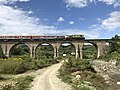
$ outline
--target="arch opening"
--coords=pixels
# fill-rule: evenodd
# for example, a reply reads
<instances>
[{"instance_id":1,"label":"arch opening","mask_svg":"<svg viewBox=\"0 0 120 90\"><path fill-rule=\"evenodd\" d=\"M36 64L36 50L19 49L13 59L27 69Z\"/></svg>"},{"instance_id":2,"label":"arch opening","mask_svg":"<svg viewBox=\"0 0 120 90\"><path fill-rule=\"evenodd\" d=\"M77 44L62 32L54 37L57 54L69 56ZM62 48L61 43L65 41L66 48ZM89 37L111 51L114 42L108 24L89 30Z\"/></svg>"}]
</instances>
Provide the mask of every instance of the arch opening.
<instances>
[{"instance_id":1,"label":"arch opening","mask_svg":"<svg viewBox=\"0 0 120 90\"><path fill-rule=\"evenodd\" d=\"M82 46L83 59L96 59L97 58L98 50L97 45L93 43L91 43L87 42L89 43L84 43L83 48Z\"/></svg>"},{"instance_id":2,"label":"arch opening","mask_svg":"<svg viewBox=\"0 0 120 90\"><path fill-rule=\"evenodd\" d=\"M21 57L30 55L30 49L27 45L23 43L18 43L20 44L16 44L12 46L9 52L9 57Z\"/></svg>"},{"instance_id":3,"label":"arch opening","mask_svg":"<svg viewBox=\"0 0 120 90\"><path fill-rule=\"evenodd\" d=\"M65 42L61 43L61 44L58 51L59 52L59 56L62 57L67 57L71 56L75 57L76 53L76 49L74 45L72 43L68 42Z\"/></svg>"},{"instance_id":4,"label":"arch opening","mask_svg":"<svg viewBox=\"0 0 120 90\"><path fill-rule=\"evenodd\" d=\"M48 43L44 43L40 44L36 47L35 52L35 58L38 59L43 58L41 57L52 58L54 57L54 49L52 45Z\"/></svg>"}]
</instances>

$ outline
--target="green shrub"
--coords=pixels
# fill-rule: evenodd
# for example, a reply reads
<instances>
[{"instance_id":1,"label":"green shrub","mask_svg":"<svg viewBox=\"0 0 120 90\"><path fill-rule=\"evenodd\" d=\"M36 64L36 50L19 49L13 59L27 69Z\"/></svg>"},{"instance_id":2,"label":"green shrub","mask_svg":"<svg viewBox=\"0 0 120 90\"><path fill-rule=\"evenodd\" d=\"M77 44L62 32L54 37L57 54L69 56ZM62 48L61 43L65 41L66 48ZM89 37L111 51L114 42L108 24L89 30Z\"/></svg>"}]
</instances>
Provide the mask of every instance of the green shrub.
<instances>
[{"instance_id":1,"label":"green shrub","mask_svg":"<svg viewBox=\"0 0 120 90\"><path fill-rule=\"evenodd\" d=\"M33 61L32 62L31 58L23 57L23 59L21 58L12 58L4 59L0 60L0 73L9 74L17 74L22 73L28 70L34 69L35 65Z\"/></svg>"},{"instance_id":2,"label":"green shrub","mask_svg":"<svg viewBox=\"0 0 120 90\"><path fill-rule=\"evenodd\" d=\"M29 90L29 84L33 81L33 77L29 76L25 76L27 77L22 77L17 79L17 82L14 88L16 88L13 90Z\"/></svg>"},{"instance_id":3,"label":"green shrub","mask_svg":"<svg viewBox=\"0 0 120 90\"><path fill-rule=\"evenodd\" d=\"M25 55L21 57L25 62L29 62L33 60L29 55Z\"/></svg>"},{"instance_id":4,"label":"green shrub","mask_svg":"<svg viewBox=\"0 0 120 90\"><path fill-rule=\"evenodd\" d=\"M16 68L14 74L18 74L23 73L28 70L29 66L28 68L26 64L25 66L25 63L21 63L19 66L19 67Z\"/></svg>"},{"instance_id":5,"label":"green shrub","mask_svg":"<svg viewBox=\"0 0 120 90\"><path fill-rule=\"evenodd\" d=\"M10 84L8 84L4 86L3 86L1 90L29 90L29 87L31 86L29 86L31 82L32 82L34 77L30 76L25 76L27 77L21 77L16 79L15 81L16 83L14 85Z\"/></svg>"},{"instance_id":6,"label":"green shrub","mask_svg":"<svg viewBox=\"0 0 120 90\"><path fill-rule=\"evenodd\" d=\"M50 65L53 64L57 63L58 62L57 59L44 57L42 57L38 60L39 59L35 60L35 65L39 68L45 67Z\"/></svg>"},{"instance_id":7,"label":"green shrub","mask_svg":"<svg viewBox=\"0 0 120 90\"><path fill-rule=\"evenodd\" d=\"M19 65L24 61L22 60L0 60L0 73L10 74L14 74L17 67L18 69Z\"/></svg>"},{"instance_id":8,"label":"green shrub","mask_svg":"<svg viewBox=\"0 0 120 90\"><path fill-rule=\"evenodd\" d=\"M94 68L92 66L89 62L88 60L75 59L70 57L67 62L65 60L64 67L65 67L69 69L71 71L69 72L74 72L80 70L89 70L95 72Z\"/></svg>"},{"instance_id":9,"label":"green shrub","mask_svg":"<svg viewBox=\"0 0 120 90\"><path fill-rule=\"evenodd\" d=\"M104 55L99 57L98 59L102 60L107 61L107 62L113 60L111 61L115 60L119 62L120 60L120 53L119 53L115 51L116 52L109 53L111 54Z\"/></svg>"},{"instance_id":10,"label":"green shrub","mask_svg":"<svg viewBox=\"0 0 120 90\"><path fill-rule=\"evenodd\" d=\"M40 57L42 58L35 60L37 59L32 59L30 56L26 55L26 56L15 58L1 59L0 62L0 73L7 74L16 74L23 73L29 70L34 70L42 68L48 66L52 64L54 64L58 62L57 59L52 58L48 57L50 58L44 57Z\"/></svg>"}]
</instances>

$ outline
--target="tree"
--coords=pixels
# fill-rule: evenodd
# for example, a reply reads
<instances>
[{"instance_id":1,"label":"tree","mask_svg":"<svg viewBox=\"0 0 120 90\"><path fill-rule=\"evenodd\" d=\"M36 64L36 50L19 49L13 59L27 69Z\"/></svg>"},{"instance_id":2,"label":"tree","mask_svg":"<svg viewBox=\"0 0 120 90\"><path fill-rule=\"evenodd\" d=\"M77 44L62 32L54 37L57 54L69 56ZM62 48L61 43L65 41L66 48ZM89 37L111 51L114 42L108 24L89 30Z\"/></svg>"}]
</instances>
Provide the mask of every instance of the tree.
<instances>
[{"instance_id":1,"label":"tree","mask_svg":"<svg viewBox=\"0 0 120 90\"><path fill-rule=\"evenodd\" d=\"M91 45L84 45L82 51L83 49L83 58L86 59L95 59L97 56L97 52L95 46Z\"/></svg>"},{"instance_id":2,"label":"tree","mask_svg":"<svg viewBox=\"0 0 120 90\"><path fill-rule=\"evenodd\" d=\"M120 43L116 42L112 42L109 47L109 53L116 52L120 53Z\"/></svg>"},{"instance_id":3,"label":"tree","mask_svg":"<svg viewBox=\"0 0 120 90\"><path fill-rule=\"evenodd\" d=\"M29 55L29 49L26 45L22 44L18 44L20 45L17 45L11 49L10 54L12 56L16 56Z\"/></svg>"},{"instance_id":4,"label":"tree","mask_svg":"<svg viewBox=\"0 0 120 90\"><path fill-rule=\"evenodd\" d=\"M42 57L47 57L47 58L55 56L54 55L54 51L51 45L40 45L36 50L36 58L38 58L38 59Z\"/></svg>"},{"instance_id":5,"label":"tree","mask_svg":"<svg viewBox=\"0 0 120 90\"><path fill-rule=\"evenodd\" d=\"M63 54L71 55L71 53L75 53L75 49L73 45L63 46L61 45L59 49L59 52L60 56L63 56Z\"/></svg>"}]
</instances>

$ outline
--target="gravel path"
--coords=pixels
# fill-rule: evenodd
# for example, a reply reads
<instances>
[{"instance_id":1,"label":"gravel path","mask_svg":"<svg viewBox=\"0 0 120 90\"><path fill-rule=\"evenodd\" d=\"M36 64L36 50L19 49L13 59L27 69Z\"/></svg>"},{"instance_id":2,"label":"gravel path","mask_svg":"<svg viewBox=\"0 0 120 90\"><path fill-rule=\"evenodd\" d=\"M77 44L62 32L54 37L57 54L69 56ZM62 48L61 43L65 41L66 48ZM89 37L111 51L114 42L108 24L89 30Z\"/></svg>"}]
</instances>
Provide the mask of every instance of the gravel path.
<instances>
[{"instance_id":1,"label":"gravel path","mask_svg":"<svg viewBox=\"0 0 120 90\"><path fill-rule=\"evenodd\" d=\"M63 82L57 77L58 71L58 70L62 64L63 63L59 63L54 65L53 65L49 67L41 74L36 77L32 83L32 86L30 90L71 90L71 86L70 86ZM39 73L41 73L40 71Z\"/></svg>"}]
</instances>

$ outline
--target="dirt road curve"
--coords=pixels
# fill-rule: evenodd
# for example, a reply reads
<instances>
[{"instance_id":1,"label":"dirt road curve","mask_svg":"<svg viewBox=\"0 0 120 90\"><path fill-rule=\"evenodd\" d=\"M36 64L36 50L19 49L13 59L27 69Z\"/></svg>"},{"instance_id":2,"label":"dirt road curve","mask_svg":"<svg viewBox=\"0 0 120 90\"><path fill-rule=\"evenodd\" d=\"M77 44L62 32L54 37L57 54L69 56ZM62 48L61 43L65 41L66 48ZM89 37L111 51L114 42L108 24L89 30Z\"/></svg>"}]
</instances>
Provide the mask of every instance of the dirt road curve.
<instances>
[{"instance_id":1,"label":"dirt road curve","mask_svg":"<svg viewBox=\"0 0 120 90\"><path fill-rule=\"evenodd\" d=\"M71 87L70 86L65 83L64 83L56 76L58 72L58 70L62 64L63 63L60 63L53 65L49 67L41 74L36 77L32 84L33 85L31 89L29 90L72 90L70 89Z\"/></svg>"}]
</instances>

